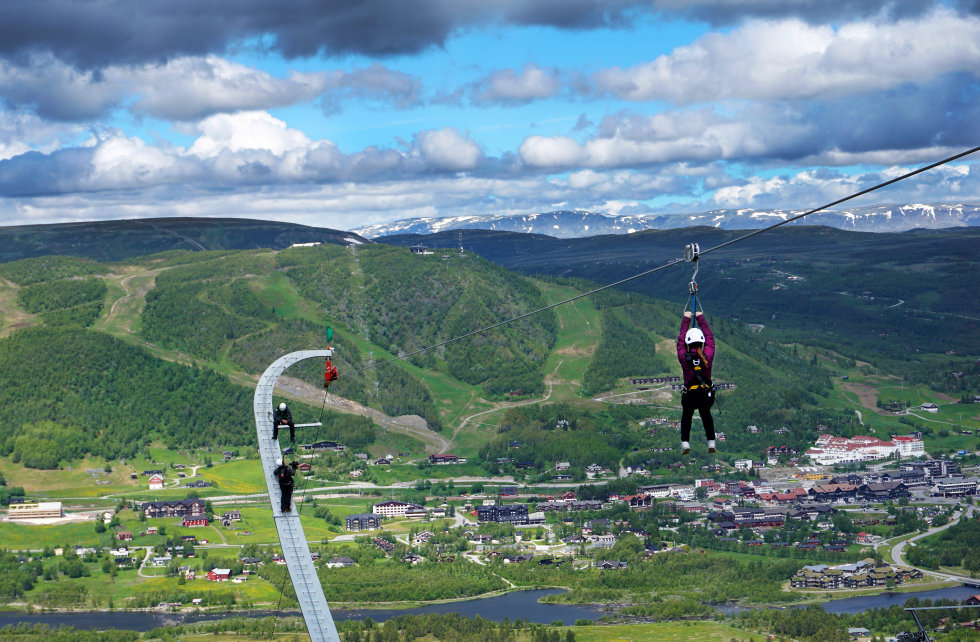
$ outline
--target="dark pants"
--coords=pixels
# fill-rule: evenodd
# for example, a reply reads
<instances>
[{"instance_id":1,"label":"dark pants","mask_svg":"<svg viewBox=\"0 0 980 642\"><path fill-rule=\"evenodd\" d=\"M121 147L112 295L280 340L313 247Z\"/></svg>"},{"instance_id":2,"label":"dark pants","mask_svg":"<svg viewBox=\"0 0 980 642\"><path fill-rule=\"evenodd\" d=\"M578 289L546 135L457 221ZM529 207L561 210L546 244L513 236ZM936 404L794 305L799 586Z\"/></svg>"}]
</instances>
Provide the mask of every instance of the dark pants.
<instances>
[{"instance_id":1,"label":"dark pants","mask_svg":"<svg viewBox=\"0 0 980 642\"><path fill-rule=\"evenodd\" d=\"M713 419L710 413L710 409L714 402L714 394L702 388L686 391L682 394L681 441L689 441L692 421L695 409L697 409L701 417L707 440L714 440L715 436Z\"/></svg>"},{"instance_id":2,"label":"dark pants","mask_svg":"<svg viewBox=\"0 0 980 642\"><path fill-rule=\"evenodd\" d=\"M288 485L280 485L281 495L281 512L289 512L291 509L291 497L294 487L293 483Z\"/></svg>"},{"instance_id":3,"label":"dark pants","mask_svg":"<svg viewBox=\"0 0 980 642\"><path fill-rule=\"evenodd\" d=\"M285 427L285 424L274 423L274 430L272 438L277 440L278 436L278 432L280 427ZM295 425L289 425L290 433L290 441L295 442Z\"/></svg>"}]
</instances>

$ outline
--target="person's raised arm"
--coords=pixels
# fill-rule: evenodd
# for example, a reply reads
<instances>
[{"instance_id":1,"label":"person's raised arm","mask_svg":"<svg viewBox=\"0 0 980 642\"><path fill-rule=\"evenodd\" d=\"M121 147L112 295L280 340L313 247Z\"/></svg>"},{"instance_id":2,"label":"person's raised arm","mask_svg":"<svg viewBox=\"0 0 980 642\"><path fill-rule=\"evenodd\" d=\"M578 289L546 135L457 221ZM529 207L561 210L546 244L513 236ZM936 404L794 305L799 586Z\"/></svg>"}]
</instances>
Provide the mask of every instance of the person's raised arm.
<instances>
[{"instance_id":1,"label":"person's raised arm","mask_svg":"<svg viewBox=\"0 0 980 642\"><path fill-rule=\"evenodd\" d=\"M705 336L704 354L707 361L712 362L715 351L715 341L713 337L713 334L705 317L703 311L698 311L698 322L701 329Z\"/></svg>"},{"instance_id":2,"label":"person's raised arm","mask_svg":"<svg viewBox=\"0 0 980 642\"><path fill-rule=\"evenodd\" d=\"M682 319L677 342L677 354L679 359L683 362L684 356L686 352L685 336L691 322L691 311L685 311Z\"/></svg>"}]
</instances>

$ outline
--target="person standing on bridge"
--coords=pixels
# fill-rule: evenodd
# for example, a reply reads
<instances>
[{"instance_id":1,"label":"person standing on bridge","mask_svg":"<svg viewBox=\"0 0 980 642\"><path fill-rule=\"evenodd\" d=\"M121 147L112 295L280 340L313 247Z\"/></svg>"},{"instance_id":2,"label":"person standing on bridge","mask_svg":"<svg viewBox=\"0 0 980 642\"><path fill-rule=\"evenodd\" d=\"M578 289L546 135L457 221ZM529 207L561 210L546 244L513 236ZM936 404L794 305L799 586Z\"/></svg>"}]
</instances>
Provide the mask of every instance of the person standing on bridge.
<instances>
[{"instance_id":1,"label":"person standing on bridge","mask_svg":"<svg viewBox=\"0 0 980 642\"><path fill-rule=\"evenodd\" d=\"M294 483L293 479L299 464L295 460L286 466L280 457L276 462L277 466L273 473L278 482L281 493L281 512L291 512L291 497L294 487Z\"/></svg>"},{"instance_id":2,"label":"person standing on bridge","mask_svg":"<svg viewBox=\"0 0 980 642\"><path fill-rule=\"evenodd\" d=\"M284 401L274 410L273 417L274 428L273 432L272 439L277 439L280 426L288 426L290 430L290 441L295 443L295 424L292 417L291 412Z\"/></svg>"},{"instance_id":3,"label":"person standing on bridge","mask_svg":"<svg viewBox=\"0 0 980 642\"><path fill-rule=\"evenodd\" d=\"M699 410L708 443L708 453L716 452L714 424L710 409L714 402L714 387L711 380L711 369L715 348L715 341L702 311L697 311L697 322L700 327L691 328L692 315L691 311L685 311L681 324L677 345L677 355L683 371L684 390L681 397L682 409L681 424L682 456L690 453L690 432L694 411Z\"/></svg>"}]
</instances>

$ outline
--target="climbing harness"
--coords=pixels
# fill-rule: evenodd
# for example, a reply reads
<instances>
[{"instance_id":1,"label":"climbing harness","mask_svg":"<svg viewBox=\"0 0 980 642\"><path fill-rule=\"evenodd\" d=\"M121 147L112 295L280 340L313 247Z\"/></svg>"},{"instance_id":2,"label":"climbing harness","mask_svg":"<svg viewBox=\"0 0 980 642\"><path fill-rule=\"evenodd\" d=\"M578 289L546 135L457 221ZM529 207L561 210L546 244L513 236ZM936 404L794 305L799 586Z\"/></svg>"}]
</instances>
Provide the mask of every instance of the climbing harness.
<instances>
[{"instance_id":1,"label":"climbing harness","mask_svg":"<svg viewBox=\"0 0 980 642\"><path fill-rule=\"evenodd\" d=\"M332 365L332 349L330 346L333 336L332 328L328 326L326 329L327 341L326 349L328 353L325 359L325 371L323 387L325 389L329 388L330 383L338 379L338 371L337 367Z\"/></svg>"},{"instance_id":2,"label":"climbing harness","mask_svg":"<svg viewBox=\"0 0 980 642\"><path fill-rule=\"evenodd\" d=\"M691 277L688 287L688 292L690 297L685 306L685 313L689 305L692 312L690 329L698 328L697 314L700 303L697 295L699 290L696 279L699 269L700 248L696 242L685 245L684 261L694 263L694 272ZM715 391L715 387L712 382L706 380L703 375L704 364L702 358L688 349L685 358L696 379L697 383L687 387L685 391L704 391L709 400L713 398Z\"/></svg>"}]
</instances>

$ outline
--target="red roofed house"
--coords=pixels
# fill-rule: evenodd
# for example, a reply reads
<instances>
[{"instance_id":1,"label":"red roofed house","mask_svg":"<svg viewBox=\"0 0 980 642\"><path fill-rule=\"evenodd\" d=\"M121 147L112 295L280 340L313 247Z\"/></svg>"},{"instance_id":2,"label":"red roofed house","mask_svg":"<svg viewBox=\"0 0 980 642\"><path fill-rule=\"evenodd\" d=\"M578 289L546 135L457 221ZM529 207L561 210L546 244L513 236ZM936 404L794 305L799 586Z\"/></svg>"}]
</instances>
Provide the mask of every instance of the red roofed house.
<instances>
[{"instance_id":1,"label":"red roofed house","mask_svg":"<svg viewBox=\"0 0 980 642\"><path fill-rule=\"evenodd\" d=\"M628 503L632 508L647 507L652 506L652 499L649 495L641 494L629 495L622 497L623 501Z\"/></svg>"},{"instance_id":2,"label":"red roofed house","mask_svg":"<svg viewBox=\"0 0 980 642\"><path fill-rule=\"evenodd\" d=\"M117 539L120 541L132 541L133 537L132 532L128 531L119 531L117 534Z\"/></svg>"},{"instance_id":3,"label":"red roofed house","mask_svg":"<svg viewBox=\"0 0 980 642\"><path fill-rule=\"evenodd\" d=\"M807 451L806 455L814 462L821 465L831 465L883 459L900 452L900 445L890 441L883 441L871 436L861 435L851 438L837 437L827 434L821 434L815 443L815 447Z\"/></svg>"},{"instance_id":4,"label":"red roofed house","mask_svg":"<svg viewBox=\"0 0 980 642\"><path fill-rule=\"evenodd\" d=\"M210 581L228 581L230 578L231 569L223 569L215 568L208 572L205 578Z\"/></svg>"}]
</instances>

